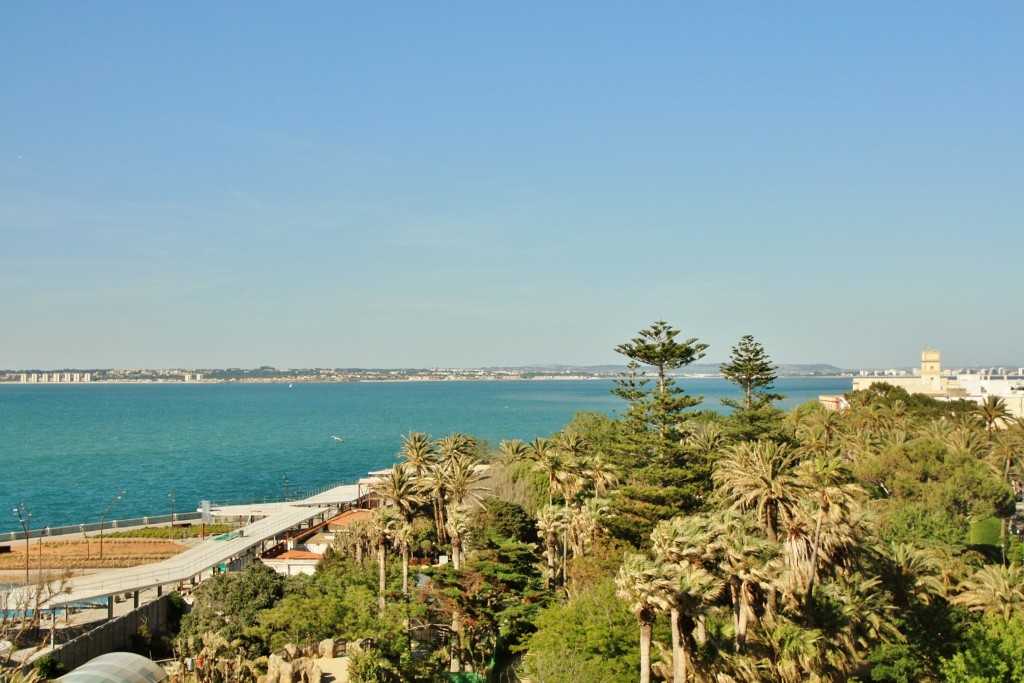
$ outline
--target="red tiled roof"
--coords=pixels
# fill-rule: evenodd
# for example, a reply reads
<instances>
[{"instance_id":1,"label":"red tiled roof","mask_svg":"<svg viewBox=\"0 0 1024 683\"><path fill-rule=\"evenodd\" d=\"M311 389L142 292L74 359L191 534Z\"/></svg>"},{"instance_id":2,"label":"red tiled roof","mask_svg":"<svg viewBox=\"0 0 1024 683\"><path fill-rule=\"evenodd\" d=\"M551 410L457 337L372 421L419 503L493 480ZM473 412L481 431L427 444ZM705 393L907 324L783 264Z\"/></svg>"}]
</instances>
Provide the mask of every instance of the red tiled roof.
<instances>
[{"instance_id":1,"label":"red tiled roof","mask_svg":"<svg viewBox=\"0 0 1024 683\"><path fill-rule=\"evenodd\" d=\"M318 560L322 558L322 555L313 552L300 550L289 550L272 558L274 560Z\"/></svg>"},{"instance_id":2,"label":"red tiled roof","mask_svg":"<svg viewBox=\"0 0 1024 683\"><path fill-rule=\"evenodd\" d=\"M343 512L327 521L326 527L331 530L336 530L345 528L357 521L364 519L373 514L373 510L359 509L351 509Z\"/></svg>"}]
</instances>

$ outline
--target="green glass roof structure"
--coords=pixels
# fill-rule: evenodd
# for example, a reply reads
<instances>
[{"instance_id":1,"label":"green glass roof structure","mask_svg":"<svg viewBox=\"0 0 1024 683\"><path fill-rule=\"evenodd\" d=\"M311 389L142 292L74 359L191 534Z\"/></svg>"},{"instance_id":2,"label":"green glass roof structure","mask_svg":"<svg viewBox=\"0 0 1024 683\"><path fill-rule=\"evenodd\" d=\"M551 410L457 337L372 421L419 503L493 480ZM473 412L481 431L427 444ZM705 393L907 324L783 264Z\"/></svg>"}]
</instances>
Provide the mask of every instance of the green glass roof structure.
<instances>
[{"instance_id":1,"label":"green glass roof structure","mask_svg":"<svg viewBox=\"0 0 1024 683\"><path fill-rule=\"evenodd\" d=\"M65 675L54 680L64 683L159 683L167 678L166 671L151 660L143 656L127 652L115 652L105 654L95 658Z\"/></svg>"}]
</instances>

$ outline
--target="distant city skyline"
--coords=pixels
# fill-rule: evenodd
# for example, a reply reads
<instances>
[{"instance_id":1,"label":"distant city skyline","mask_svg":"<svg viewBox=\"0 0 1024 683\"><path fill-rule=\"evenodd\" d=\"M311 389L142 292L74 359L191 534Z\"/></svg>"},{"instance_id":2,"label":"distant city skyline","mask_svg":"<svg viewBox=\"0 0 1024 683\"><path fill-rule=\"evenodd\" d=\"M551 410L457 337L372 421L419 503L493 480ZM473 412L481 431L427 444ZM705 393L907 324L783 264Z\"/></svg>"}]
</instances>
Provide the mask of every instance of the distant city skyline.
<instances>
[{"instance_id":1,"label":"distant city skyline","mask_svg":"<svg viewBox=\"0 0 1024 683\"><path fill-rule=\"evenodd\" d=\"M1018 68L1024 8L1020 3L677 4L442 4L163 5L113 1L98 5L11 3L0 26L0 92L0 368L293 368L462 368L618 364L614 348L659 319L710 345L707 361L721 363L743 335L752 334L776 363L827 363L843 368L914 367L923 348L940 349L945 367L1019 366L1023 332L1013 259L1024 249L1024 127L1024 77Z\"/></svg>"},{"instance_id":2,"label":"distant city skyline","mask_svg":"<svg viewBox=\"0 0 1024 683\"><path fill-rule=\"evenodd\" d=\"M588 365L548 363L516 366L417 366L342 367L302 366L288 367L260 366L252 367L230 366L221 368L188 366L153 368L101 367L29 368L0 368L0 382L15 380L19 374L22 381L45 383L85 383L93 381L90 373L98 371L106 380L111 373L116 376L133 374L162 373L181 376L184 381L201 381L212 377L197 373L253 372L290 373L313 371L326 373L347 372L391 373L452 372L458 373L539 374L553 375L578 372L611 376L627 373L627 364L610 364ZM798 363L775 364L779 376L795 376L827 373L833 370L845 373L892 373L915 374L920 371L920 364L870 367L843 367L827 363L802 364ZM974 373L1024 374L1024 364L983 365L941 366L941 372L945 375L961 372ZM718 374L720 364L703 361L669 371L673 375L688 374L699 375ZM652 367L641 366L640 371L649 376L655 371Z\"/></svg>"}]
</instances>

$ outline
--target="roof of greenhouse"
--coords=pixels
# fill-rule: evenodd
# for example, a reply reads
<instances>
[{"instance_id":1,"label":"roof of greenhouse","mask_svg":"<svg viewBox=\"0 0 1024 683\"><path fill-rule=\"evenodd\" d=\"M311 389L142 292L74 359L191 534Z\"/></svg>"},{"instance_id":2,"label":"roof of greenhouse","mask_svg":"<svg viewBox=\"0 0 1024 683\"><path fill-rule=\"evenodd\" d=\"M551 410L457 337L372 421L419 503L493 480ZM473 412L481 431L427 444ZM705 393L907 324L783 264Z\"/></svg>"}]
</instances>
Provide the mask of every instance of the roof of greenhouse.
<instances>
[{"instance_id":1,"label":"roof of greenhouse","mask_svg":"<svg viewBox=\"0 0 1024 683\"><path fill-rule=\"evenodd\" d=\"M159 683L168 677L164 669L146 657L128 652L115 652L98 656L67 674L55 680L64 683Z\"/></svg>"}]
</instances>

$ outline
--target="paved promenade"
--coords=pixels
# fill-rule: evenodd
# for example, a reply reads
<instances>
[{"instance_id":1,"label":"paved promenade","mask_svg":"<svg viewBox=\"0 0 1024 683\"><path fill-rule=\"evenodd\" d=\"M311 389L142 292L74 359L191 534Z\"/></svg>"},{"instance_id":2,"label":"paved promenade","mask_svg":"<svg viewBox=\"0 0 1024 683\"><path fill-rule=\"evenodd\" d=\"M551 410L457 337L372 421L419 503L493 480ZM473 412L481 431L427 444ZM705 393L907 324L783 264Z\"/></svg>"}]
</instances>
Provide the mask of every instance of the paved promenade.
<instances>
[{"instance_id":1,"label":"paved promenade","mask_svg":"<svg viewBox=\"0 0 1024 683\"><path fill-rule=\"evenodd\" d=\"M151 565L104 571L70 579L60 593L45 600L39 607L47 610L121 594L129 594L188 581L220 565L249 554L258 555L258 547L288 530L327 513L329 509L353 504L359 499L359 485L343 485L300 501L218 508L212 512L218 517L248 517L266 516L227 535L225 540L209 540L172 558ZM34 587L21 587L0 593L0 605L11 610L27 604L33 606Z\"/></svg>"}]
</instances>

